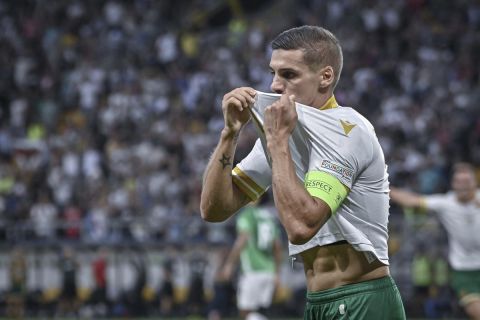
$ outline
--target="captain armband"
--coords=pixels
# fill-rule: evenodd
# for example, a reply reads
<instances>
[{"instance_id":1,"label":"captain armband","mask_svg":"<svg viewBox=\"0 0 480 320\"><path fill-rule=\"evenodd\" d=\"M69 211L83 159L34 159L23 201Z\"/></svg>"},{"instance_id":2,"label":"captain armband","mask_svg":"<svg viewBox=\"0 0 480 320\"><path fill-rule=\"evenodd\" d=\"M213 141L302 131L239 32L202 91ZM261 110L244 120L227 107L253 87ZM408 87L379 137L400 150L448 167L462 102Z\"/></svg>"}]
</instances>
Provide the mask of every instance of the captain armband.
<instances>
[{"instance_id":1,"label":"captain armband","mask_svg":"<svg viewBox=\"0 0 480 320\"><path fill-rule=\"evenodd\" d=\"M331 210L331 214L335 214L337 210L343 201L346 197L348 193L348 188L342 184L339 180L330 174L322 171L312 171L307 173L305 177L305 186L310 195L317 197L327 203Z\"/></svg>"}]
</instances>

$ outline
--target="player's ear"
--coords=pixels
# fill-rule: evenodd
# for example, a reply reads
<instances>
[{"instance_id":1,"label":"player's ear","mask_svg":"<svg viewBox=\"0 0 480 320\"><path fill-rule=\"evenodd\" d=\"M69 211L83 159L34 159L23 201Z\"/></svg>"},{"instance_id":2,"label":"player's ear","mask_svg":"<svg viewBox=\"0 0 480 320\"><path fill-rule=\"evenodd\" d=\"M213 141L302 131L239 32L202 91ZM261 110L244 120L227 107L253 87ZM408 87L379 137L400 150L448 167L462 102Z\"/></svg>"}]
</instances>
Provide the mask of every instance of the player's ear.
<instances>
[{"instance_id":1,"label":"player's ear","mask_svg":"<svg viewBox=\"0 0 480 320\"><path fill-rule=\"evenodd\" d=\"M320 80L319 85L320 89L324 89L333 85L334 77L334 71L332 67L330 66L326 66L320 69L318 74L320 78Z\"/></svg>"}]
</instances>

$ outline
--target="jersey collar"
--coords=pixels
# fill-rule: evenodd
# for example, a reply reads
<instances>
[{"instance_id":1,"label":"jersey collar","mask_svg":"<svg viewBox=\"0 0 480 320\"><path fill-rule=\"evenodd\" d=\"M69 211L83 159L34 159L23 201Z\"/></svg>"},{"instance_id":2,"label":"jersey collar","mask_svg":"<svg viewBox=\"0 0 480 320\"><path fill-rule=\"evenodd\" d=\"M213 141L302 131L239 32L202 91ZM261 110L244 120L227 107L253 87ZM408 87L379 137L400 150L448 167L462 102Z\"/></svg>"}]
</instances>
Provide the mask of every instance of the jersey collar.
<instances>
[{"instance_id":1,"label":"jersey collar","mask_svg":"<svg viewBox=\"0 0 480 320\"><path fill-rule=\"evenodd\" d=\"M338 104L336 100L334 95L332 95L320 109L321 110L333 109L338 107Z\"/></svg>"}]
</instances>

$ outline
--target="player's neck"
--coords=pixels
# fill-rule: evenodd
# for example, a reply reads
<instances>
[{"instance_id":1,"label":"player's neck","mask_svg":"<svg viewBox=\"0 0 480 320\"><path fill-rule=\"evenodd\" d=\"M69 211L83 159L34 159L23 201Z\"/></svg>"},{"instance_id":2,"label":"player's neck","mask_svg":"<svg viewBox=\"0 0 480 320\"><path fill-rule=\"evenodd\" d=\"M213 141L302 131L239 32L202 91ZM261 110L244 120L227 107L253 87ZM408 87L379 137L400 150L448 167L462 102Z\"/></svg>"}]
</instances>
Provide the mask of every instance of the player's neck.
<instances>
[{"instance_id":1,"label":"player's neck","mask_svg":"<svg viewBox=\"0 0 480 320\"><path fill-rule=\"evenodd\" d=\"M319 110L330 109L333 107L329 106L332 97L333 96L333 92L329 91L327 92L319 95L315 100L313 105L312 106Z\"/></svg>"}]
</instances>

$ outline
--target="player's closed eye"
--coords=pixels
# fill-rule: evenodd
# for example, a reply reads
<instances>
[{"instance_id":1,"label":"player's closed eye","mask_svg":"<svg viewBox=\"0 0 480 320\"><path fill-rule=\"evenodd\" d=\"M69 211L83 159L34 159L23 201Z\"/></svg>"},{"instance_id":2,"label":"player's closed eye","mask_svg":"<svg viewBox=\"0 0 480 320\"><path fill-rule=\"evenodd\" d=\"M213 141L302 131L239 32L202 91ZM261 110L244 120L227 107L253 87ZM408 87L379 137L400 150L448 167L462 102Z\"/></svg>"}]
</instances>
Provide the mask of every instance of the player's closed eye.
<instances>
[{"instance_id":1,"label":"player's closed eye","mask_svg":"<svg viewBox=\"0 0 480 320\"><path fill-rule=\"evenodd\" d=\"M294 72L290 71L280 71L279 74L280 77L287 79L292 79L298 75ZM271 69L270 72L271 75L274 76L275 76L276 72L275 71Z\"/></svg>"},{"instance_id":2,"label":"player's closed eye","mask_svg":"<svg viewBox=\"0 0 480 320\"><path fill-rule=\"evenodd\" d=\"M279 75L282 75L280 76L286 79L292 79L296 77L296 73L288 71L284 72L283 72Z\"/></svg>"}]
</instances>

